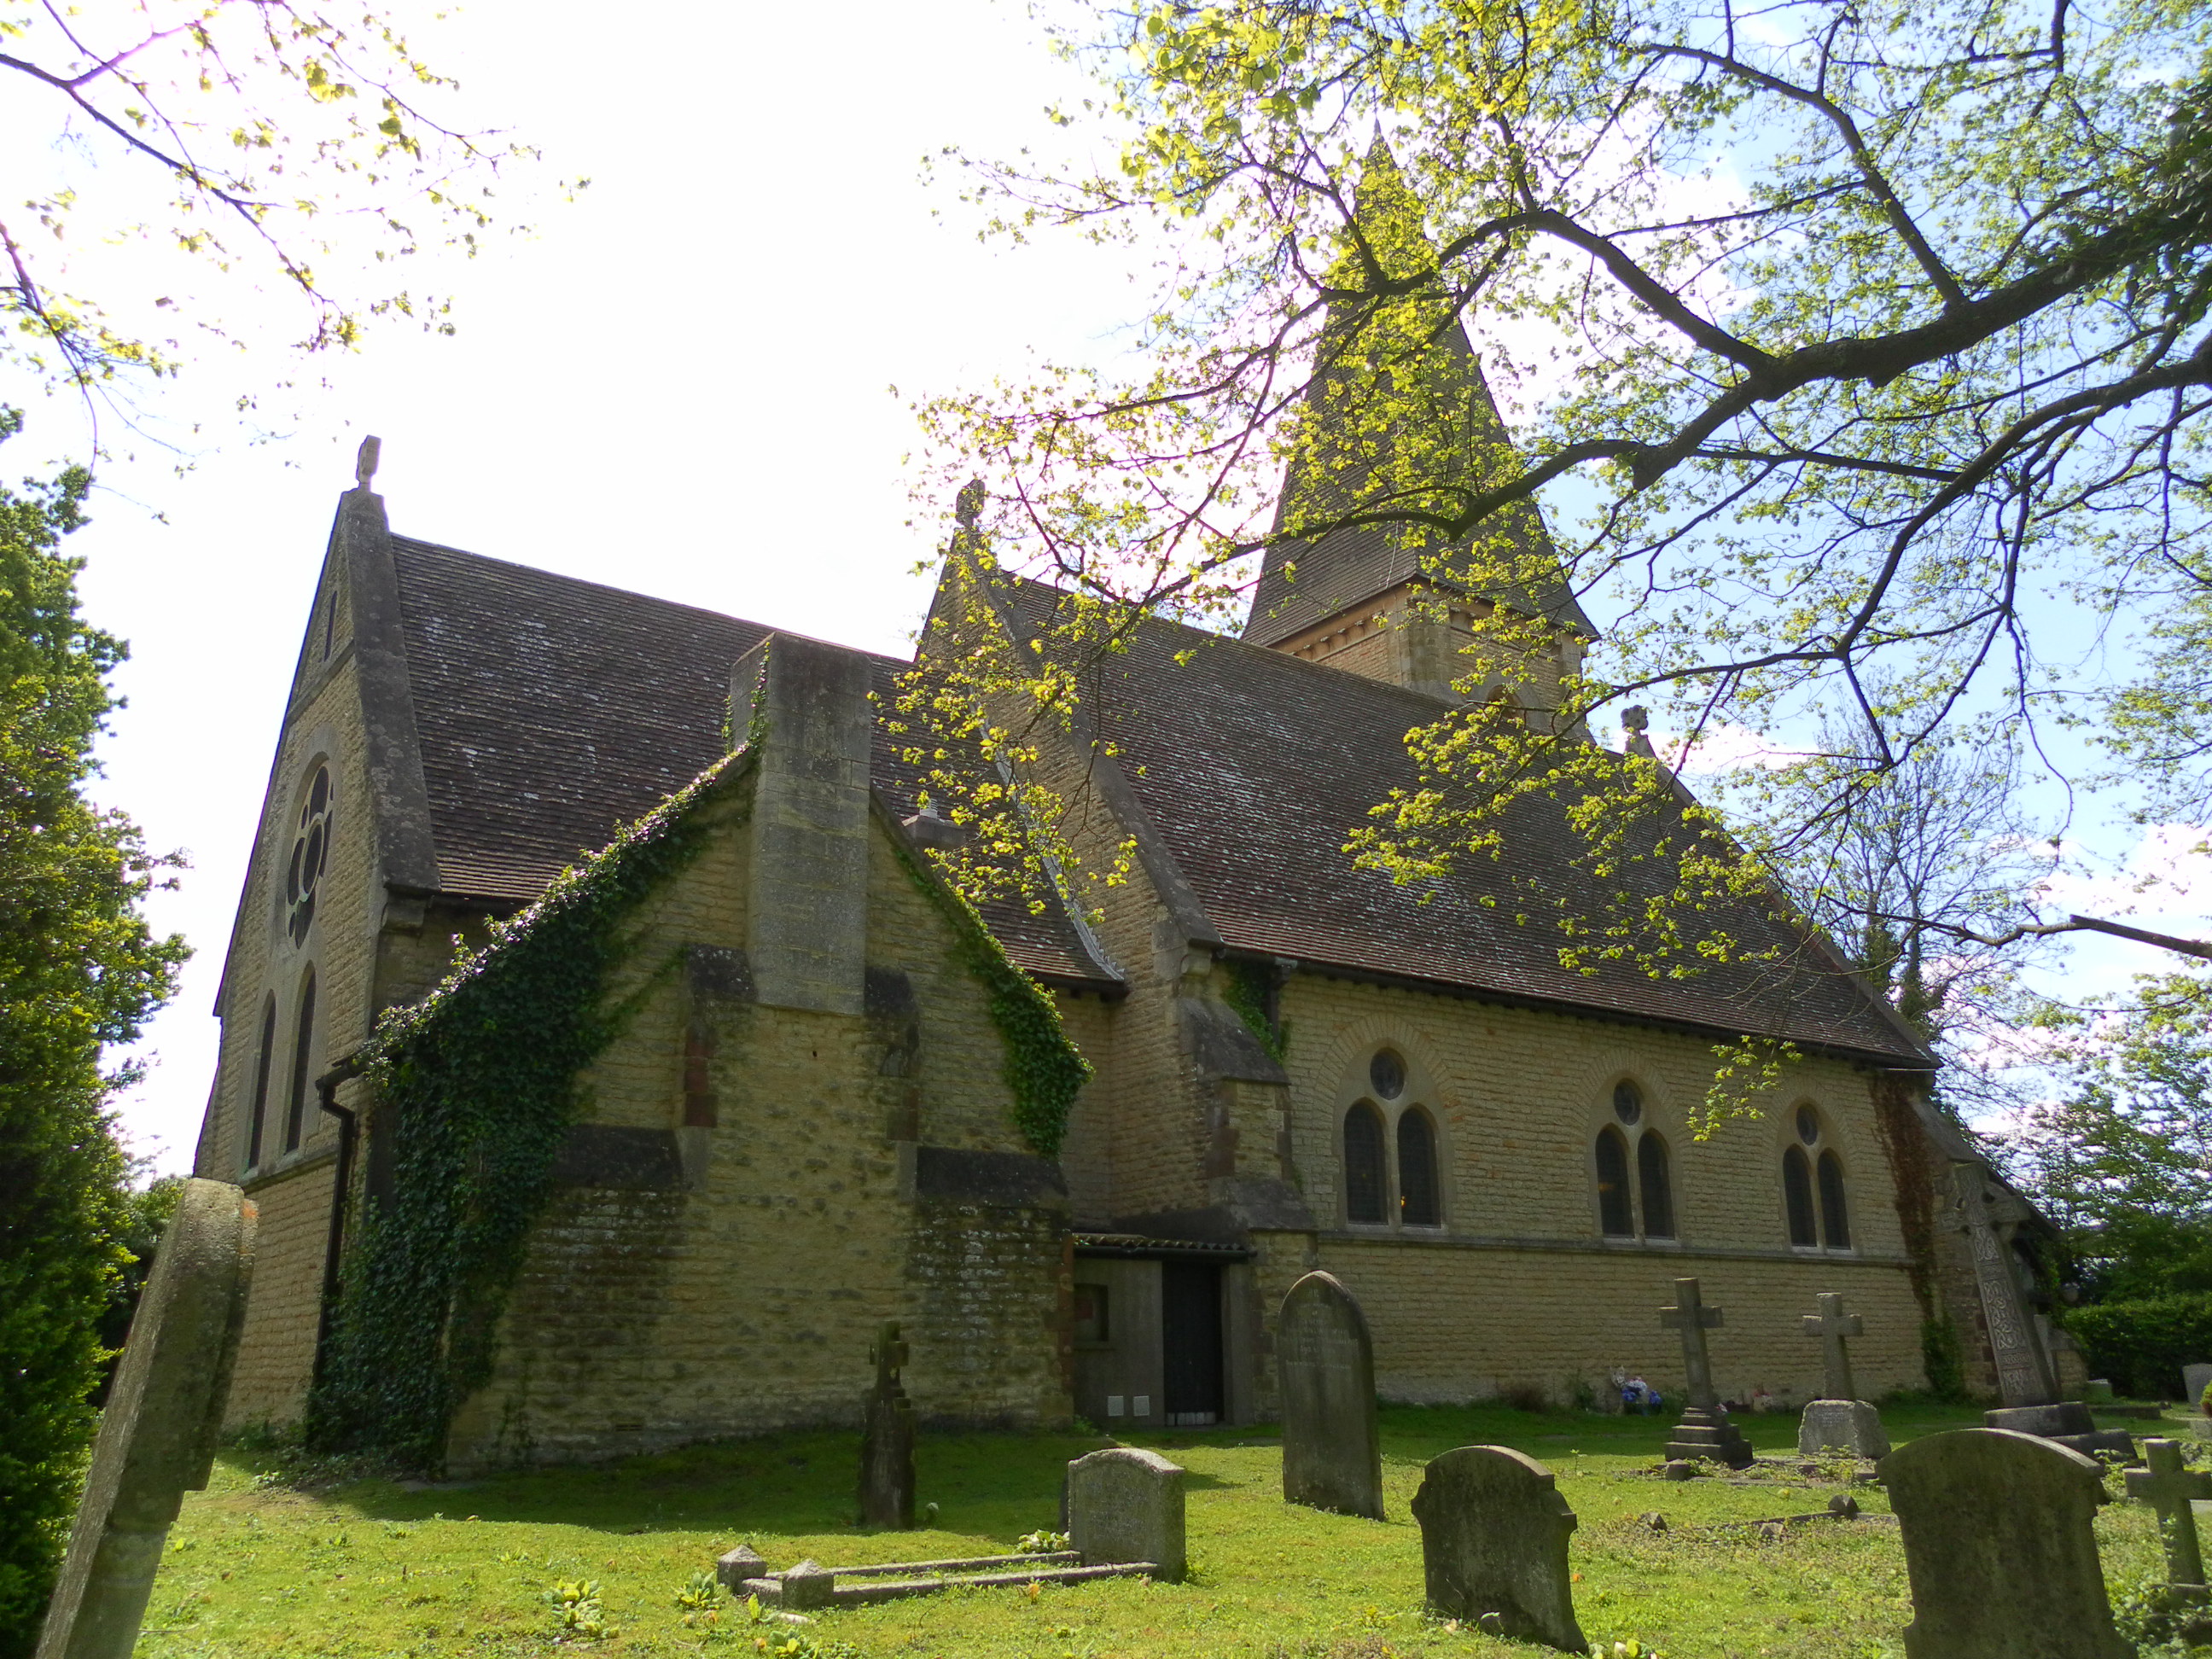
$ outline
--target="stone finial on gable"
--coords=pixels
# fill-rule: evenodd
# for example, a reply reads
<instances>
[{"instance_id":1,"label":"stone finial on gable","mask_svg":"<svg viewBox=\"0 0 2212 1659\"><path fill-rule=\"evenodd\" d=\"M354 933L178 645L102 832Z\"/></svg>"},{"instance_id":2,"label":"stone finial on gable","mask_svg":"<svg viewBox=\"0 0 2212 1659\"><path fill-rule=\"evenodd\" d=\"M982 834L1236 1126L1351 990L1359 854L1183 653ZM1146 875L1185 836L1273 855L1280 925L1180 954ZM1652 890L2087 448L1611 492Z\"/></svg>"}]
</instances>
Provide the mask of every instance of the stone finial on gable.
<instances>
[{"instance_id":1,"label":"stone finial on gable","mask_svg":"<svg viewBox=\"0 0 2212 1659\"><path fill-rule=\"evenodd\" d=\"M369 489L380 463L380 438L368 434L362 439L357 451L356 467L356 486L362 490Z\"/></svg>"}]
</instances>

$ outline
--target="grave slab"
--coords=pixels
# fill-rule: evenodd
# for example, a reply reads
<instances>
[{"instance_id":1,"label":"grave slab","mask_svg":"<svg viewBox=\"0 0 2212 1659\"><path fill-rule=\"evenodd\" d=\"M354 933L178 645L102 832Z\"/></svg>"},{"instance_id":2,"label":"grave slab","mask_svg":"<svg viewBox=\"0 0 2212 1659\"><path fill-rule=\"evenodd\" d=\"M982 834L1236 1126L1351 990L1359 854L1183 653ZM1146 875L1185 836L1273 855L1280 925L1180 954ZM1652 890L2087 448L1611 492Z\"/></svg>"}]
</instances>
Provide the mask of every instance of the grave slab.
<instances>
[{"instance_id":1,"label":"grave slab","mask_svg":"<svg viewBox=\"0 0 2212 1659\"><path fill-rule=\"evenodd\" d=\"M1567 1540L1578 1523L1549 1469L1518 1451L1498 1446L1473 1446L1449 1451L1429 1463L1411 1507L1421 1528L1427 1599L1431 1607L1446 1616L1474 1622L1508 1638L1541 1642L1565 1652L1586 1653L1589 1645L1574 1616Z\"/></svg>"},{"instance_id":2,"label":"grave slab","mask_svg":"<svg viewBox=\"0 0 2212 1659\"><path fill-rule=\"evenodd\" d=\"M1276 1350L1283 1419L1283 1480L1285 1501L1334 1512L1383 1519L1379 1439L1371 1334L1358 1300L1334 1275L1319 1271L1305 1274L1285 1295L1277 1322Z\"/></svg>"},{"instance_id":3,"label":"grave slab","mask_svg":"<svg viewBox=\"0 0 2212 1659\"><path fill-rule=\"evenodd\" d=\"M1110 1448L1072 1461L1067 1467L1066 1501L1071 1547L1085 1566L1150 1562L1158 1578L1178 1583L1186 1571L1184 1470L1155 1452L1133 1448Z\"/></svg>"},{"instance_id":4,"label":"grave slab","mask_svg":"<svg viewBox=\"0 0 2212 1659\"><path fill-rule=\"evenodd\" d=\"M169 1530L186 1491L205 1488L226 1405L251 1279L256 1211L235 1185L188 1179L161 1241L115 1374L65 1560L36 1648L37 1659L130 1659Z\"/></svg>"},{"instance_id":5,"label":"grave slab","mask_svg":"<svg viewBox=\"0 0 2212 1659\"><path fill-rule=\"evenodd\" d=\"M2092 1459L2037 1437L1985 1427L1932 1435L1907 1443L1882 1461L1880 1472L1902 1530L1914 1613L1903 1637L1909 1659L2130 1659L2133 1649L2114 1630L2093 1525L2094 1511L2106 1499L2101 1468Z\"/></svg>"}]
</instances>

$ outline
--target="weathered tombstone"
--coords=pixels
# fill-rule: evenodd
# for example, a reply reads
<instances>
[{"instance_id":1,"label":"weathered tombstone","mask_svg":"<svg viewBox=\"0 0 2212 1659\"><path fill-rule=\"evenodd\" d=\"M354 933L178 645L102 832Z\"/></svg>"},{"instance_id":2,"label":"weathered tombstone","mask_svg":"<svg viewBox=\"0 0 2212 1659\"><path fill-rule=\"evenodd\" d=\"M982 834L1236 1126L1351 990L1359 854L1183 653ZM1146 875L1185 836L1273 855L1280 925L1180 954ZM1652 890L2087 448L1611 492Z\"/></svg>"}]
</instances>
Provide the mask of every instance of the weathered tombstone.
<instances>
[{"instance_id":1,"label":"weathered tombstone","mask_svg":"<svg viewBox=\"0 0 2212 1659\"><path fill-rule=\"evenodd\" d=\"M901 1383L899 1371L910 1355L896 1322L884 1322L870 1357L877 1370L876 1383L865 1408L859 1487L860 1525L909 1529L915 1525L915 1433L912 1405Z\"/></svg>"},{"instance_id":2,"label":"weathered tombstone","mask_svg":"<svg viewBox=\"0 0 2212 1659\"><path fill-rule=\"evenodd\" d=\"M1086 1566L1135 1562L1152 1562L1157 1579L1181 1581L1186 1570L1184 1470L1154 1452L1133 1448L1111 1448L1072 1461L1067 1467L1066 1497L1070 1545Z\"/></svg>"},{"instance_id":3,"label":"weathered tombstone","mask_svg":"<svg viewBox=\"0 0 2212 1659\"><path fill-rule=\"evenodd\" d=\"M2092 1458L2045 1440L2003 1430L1967 1429L1911 1441L1882 1461L1879 1471L1900 1524L1915 1615L1903 1637L1909 1659L2129 1659L2134 1650L2114 1630L2094 1531L2094 1511L2106 1500L2101 1468Z\"/></svg>"},{"instance_id":4,"label":"weathered tombstone","mask_svg":"<svg viewBox=\"0 0 2212 1659\"><path fill-rule=\"evenodd\" d=\"M2208 1388L2212 1388L2212 1364L2197 1364L2183 1366L2184 1388L2186 1405L2192 1409L2203 1410L2205 1393Z\"/></svg>"},{"instance_id":5,"label":"weathered tombstone","mask_svg":"<svg viewBox=\"0 0 2212 1659\"><path fill-rule=\"evenodd\" d=\"M1283 1415L1283 1478L1285 1501L1340 1513L1383 1519L1379 1439L1371 1335L1357 1299L1334 1276L1319 1271L1305 1274L1285 1296L1279 1316L1275 1343Z\"/></svg>"},{"instance_id":6,"label":"weathered tombstone","mask_svg":"<svg viewBox=\"0 0 2212 1659\"><path fill-rule=\"evenodd\" d=\"M1494 1614L1498 1634L1582 1655L1589 1646L1574 1617L1567 1538L1578 1523L1550 1471L1518 1451L1498 1446L1472 1446L1449 1451L1430 1462L1411 1507L1422 1532L1427 1601L1443 1615L1479 1623Z\"/></svg>"},{"instance_id":7,"label":"weathered tombstone","mask_svg":"<svg viewBox=\"0 0 2212 1659\"><path fill-rule=\"evenodd\" d=\"M1819 1337L1823 1346L1824 1390L1822 1398L1808 1403L1801 1417L1798 1448L1802 1456L1838 1452L1854 1457L1877 1460L1889 1453L1890 1446L1875 1407L1857 1398L1847 1348L1847 1339L1864 1333L1862 1316L1844 1312L1842 1294L1820 1293L1820 1314L1802 1318L1804 1334Z\"/></svg>"},{"instance_id":8,"label":"weathered tombstone","mask_svg":"<svg viewBox=\"0 0 2212 1659\"><path fill-rule=\"evenodd\" d=\"M2002 1406L2007 1407L2040 1407L2057 1401L2057 1392L2016 1280L2011 1254L1996 1235L1989 1216L1984 1171L1978 1164L1959 1161L1952 1165L1954 1224L1967 1234L1987 1334L1996 1369Z\"/></svg>"},{"instance_id":9,"label":"weathered tombstone","mask_svg":"<svg viewBox=\"0 0 2212 1659\"><path fill-rule=\"evenodd\" d=\"M65 1561L45 1620L36 1659L127 1659L134 1646L169 1528L179 1511L183 1492L206 1486L227 1400L252 1273L255 1210L235 1186L196 1179L186 1181L140 1301L110 1393Z\"/></svg>"},{"instance_id":10,"label":"weathered tombstone","mask_svg":"<svg viewBox=\"0 0 2212 1659\"><path fill-rule=\"evenodd\" d=\"M2142 1444L2148 1468L2127 1470L2124 1479L2129 1497L2150 1505L2159 1516L2168 1567L2168 1591L2174 1599L2201 1601L2208 1598L2206 1578L2192 1499L2212 1499L2212 1472L2184 1469L2179 1445L2170 1438L2147 1437Z\"/></svg>"},{"instance_id":11,"label":"weathered tombstone","mask_svg":"<svg viewBox=\"0 0 2212 1659\"><path fill-rule=\"evenodd\" d=\"M1713 1386L1705 1332L1723 1324L1723 1310L1702 1305L1699 1280L1692 1277L1675 1279L1677 1304L1661 1310L1662 1328L1680 1331L1686 1379L1686 1407L1665 1449L1668 1460L1710 1459L1737 1468L1749 1466L1755 1455L1740 1430L1729 1421Z\"/></svg>"}]
</instances>

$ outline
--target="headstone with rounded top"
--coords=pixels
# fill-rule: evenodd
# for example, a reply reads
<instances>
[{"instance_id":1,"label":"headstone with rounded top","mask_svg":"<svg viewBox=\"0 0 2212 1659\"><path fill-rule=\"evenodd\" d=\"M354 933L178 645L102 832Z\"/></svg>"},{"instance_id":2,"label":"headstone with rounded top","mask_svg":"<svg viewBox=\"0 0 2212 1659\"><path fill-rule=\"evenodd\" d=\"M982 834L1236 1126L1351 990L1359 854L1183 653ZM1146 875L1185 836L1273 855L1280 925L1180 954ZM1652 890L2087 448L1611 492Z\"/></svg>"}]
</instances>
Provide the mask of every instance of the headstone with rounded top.
<instances>
[{"instance_id":1,"label":"headstone with rounded top","mask_svg":"<svg viewBox=\"0 0 2212 1659\"><path fill-rule=\"evenodd\" d=\"M1879 1472L1901 1527L1914 1615L1903 1637L1909 1659L2131 1659L2134 1650L2114 1629L2094 1529L2094 1513L2106 1500L2102 1467L2087 1455L2036 1437L1984 1427L1932 1435L1908 1443L1882 1461Z\"/></svg>"},{"instance_id":2,"label":"headstone with rounded top","mask_svg":"<svg viewBox=\"0 0 2212 1659\"><path fill-rule=\"evenodd\" d=\"M195 1178L185 1182L139 1303L108 1397L67 1555L43 1626L36 1659L127 1659L135 1645L168 1529L179 1514L184 1492L205 1487L225 1407L251 1279L256 1211L236 1186Z\"/></svg>"},{"instance_id":3,"label":"headstone with rounded top","mask_svg":"<svg viewBox=\"0 0 2212 1659\"><path fill-rule=\"evenodd\" d=\"M1335 1512L1383 1519L1380 1451L1371 1335L1358 1300L1334 1275L1316 1270L1298 1280L1284 1298L1277 1323L1276 1350L1283 1418L1283 1483L1285 1501Z\"/></svg>"},{"instance_id":4,"label":"headstone with rounded top","mask_svg":"<svg viewBox=\"0 0 2212 1659\"><path fill-rule=\"evenodd\" d=\"M1153 1563L1155 1578L1180 1582L1186 1570L1184 1470L1153 1451L1119 1446L1091 1453L1068 1463L1066 1491L1070 1547L1079 1553L1085 1566L1146 1562Z\"/></svg>"},{"instance_id":5,"label":"headstone with rounded top","mask_svg":"<svg viewBox=\"0 0 2212 1659\"><path fill-rule=\"evenodd\" d=\"M1567 1540L1578 1523L1549 1469L1518 1451L1498 1446L1472 1446L1449 1450L1429 1463L1411 1507L1422 1532L1427 1601L1441 1614L1476 1623L1506 1638L1541 1642L1564 1651L1585 1653L1589 1645L1574 1616Z\"/></svg>"}]
</instances>

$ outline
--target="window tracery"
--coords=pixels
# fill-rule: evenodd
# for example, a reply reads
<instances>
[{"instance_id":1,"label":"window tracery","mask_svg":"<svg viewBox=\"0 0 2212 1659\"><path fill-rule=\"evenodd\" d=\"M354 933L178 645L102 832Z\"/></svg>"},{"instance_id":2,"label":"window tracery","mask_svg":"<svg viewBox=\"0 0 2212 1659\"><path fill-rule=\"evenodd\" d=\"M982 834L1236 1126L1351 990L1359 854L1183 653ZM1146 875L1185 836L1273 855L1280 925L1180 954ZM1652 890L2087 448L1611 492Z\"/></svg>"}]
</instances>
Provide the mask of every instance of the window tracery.
<instances>
[{"instance_id":1,"label":"window tracery","mask_svg":"<svg viewBox=\"0 0 2212 1659\"><path fill-rule=\"evenodd\" d=\"M1609 1238L1672 1240L1676 1237L1669 1152L1664 1139L1646 1121L1645 1098L1639 1084L1625 1077L1613 1085L1611 1103L1613 1121L1599 1127L1592 1150L1601 1235Z\"/></svg>"},{"instance_id":2,"label":"window tracery","mask_svg":"<svg viewBox=\"0 0 2212 1659\"><path fill-rule=\"evenodd\" d=\"M318 766L306 791L298 817L296 832L287 866L284 888L287 931L295 946L303 945L314 920L319 880L328 866L334 799L327 767Z\"/></svg>"}]
</instances>

